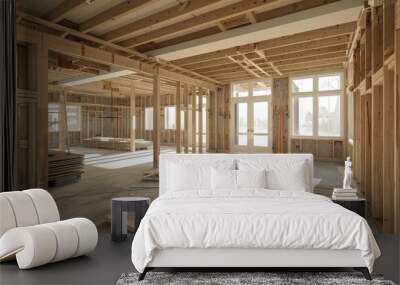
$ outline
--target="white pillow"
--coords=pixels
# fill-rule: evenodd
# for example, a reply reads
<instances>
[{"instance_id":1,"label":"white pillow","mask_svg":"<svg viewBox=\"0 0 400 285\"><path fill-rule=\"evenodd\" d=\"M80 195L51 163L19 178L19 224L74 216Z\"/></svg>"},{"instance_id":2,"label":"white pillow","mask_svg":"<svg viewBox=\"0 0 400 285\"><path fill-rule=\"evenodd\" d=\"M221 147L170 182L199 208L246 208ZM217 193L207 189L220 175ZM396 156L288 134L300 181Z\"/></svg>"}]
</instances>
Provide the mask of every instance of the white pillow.
<instances>
[{"instance_id":1,"label":"white pillow","mask_svg":"<svg viewBox=\"0 0 400 285\"><path fill-rule=\"evenodd\" d=\"M309 185L308 179L309 169L307 162L303 160L283 159L268 159L270 160L256 159L248 160L238 160L238 166L239 170L258 171L261 169L265 169L267 178L267 188L274 190L301 191L307 191L307 185Z\"/></svg>"},{"instance_id":2,"label":"white pillow","mask_svg":"<svg viewBox=\"0 0 400 285\"><path fill-rule=\"evenodd\" d=\"M298 162L296 163L292 163L286 167L281 169L275 167L267 170L267 181L268 181L267 185L268 189L277 190L300 191L306 191L307 187L307 179L306 181L307 174L307 170L305 162Z\"/></svg>"},{"instance_id":3,"label":"white pillow","mask_svg":"<svg viewBox=\"0 0 400 285\"><path fill-rule=\"evenodd\" d=\"M237 186L239 189L242 188L266 188L267 186L267 172L264 168L264 170L236 170L237 178Z\"/></svg>"},{"instance_id":4,"label":"white pillow","mask_svg":"<svg viewBox=\"0 0 400 285\"><path fill-rule=\"evenodd\" d=\"M182 164L170 163L168 171L169 176L167 181L168 185L167 184L168 191L177 191L194 190L211 189L211 167L207 166L198 166L192 165L188 167Z\"/></svg>"},{"instance_id":5,"label":"white pillow","mask_svg":"<svg viewBox=\"0 0 400 285\"><path fill-rule=\"evenodd\" d=\"M236 170L228 169L218 169L213 167L211 172L212 176L211 180L212 182L212 189L215 190L236 190Z\"/></svg>"}]
</instances>

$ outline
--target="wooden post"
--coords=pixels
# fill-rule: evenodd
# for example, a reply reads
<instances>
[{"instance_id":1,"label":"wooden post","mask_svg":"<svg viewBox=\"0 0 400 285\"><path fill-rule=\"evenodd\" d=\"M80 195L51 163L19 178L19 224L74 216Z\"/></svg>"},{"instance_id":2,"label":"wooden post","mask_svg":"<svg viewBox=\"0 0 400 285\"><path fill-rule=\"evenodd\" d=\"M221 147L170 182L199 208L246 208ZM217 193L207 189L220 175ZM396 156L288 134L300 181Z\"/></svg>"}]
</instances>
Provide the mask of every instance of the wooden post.
<instances>
[{"instance_id":1,"label":"wooden post","mask_svg":"<svg viewBox=\"0 0 400 285\"><path fill-rule=\"evenodd\" d=\"M203 94L204 90L201 88L200 87L198 98L199 98L198 115L198 125L199 141L198 150L199 148L199 153L203 153Z\"/></svg>"},{"instance_id":2,"label":"wooden post","mask_svg":"<svg viewBox=\"0 0 400 285\"><path fill-rule=\"evenodd\" d=\"M185 107L184 116L184 128L185 126L184 135L184 152L187 153L189 152L189 109L189 102L188 85L186 84L184 84L184 94L183 92L184 98Z\"/></svg>"},{"instance_id":3,"label":"wooden post","mask_svg":"<svg viewBox=\"0 0 400 285\"><path fill-rule=\"evenodd\" d=\"M160 142L160 78L159 73L157 68L155 75L154 73L153 82L153 168L158 170L159 164Z\"/></svg>"},{"instance_id":4,"label":"wooden post","mask_svg":"<svg viewBox=\"0 0 400 285\"><path fill-rule=\"evenodd\" d=\"M65 96L66 96L64 91L63 89L59 95L59 112L58 127L59 125L58 132L58 139L59 137L58 144L58 149L63 152L65 151L66 141L66 121L67 123L66 116L66 100Z\"/></svg>"},{"instance_id":5,"label":"wooden post","mask_svg":"<svg viewBox=\"0 0 400 285\"><path fill-rule=\"evenodd\" d=\"M192 137L192 153L196 153L196 147L197 143L196 136L196 91L194 87L192 93L191 91L192 99Z\"/></svg>"},{"instance_id":6,"label":"wooden post","mask_svg":"<svg viewBox=\"0 0 400 285\"><path fill-rule=\"evenodd\" d=\"M47 189L48 183L48 39L46 35L42 35L41 40L41 45L38 49L37 74L38 90L37 113L37 135L36 140L37 152L36 156L37 162L36 166L37 172L37 186Z\"/></svg>"},{"instance_id":7,"label":"wooden post","mask_svg":"<svg viewBox=\"0 0 400 285\"><path fill-rule=\"evenodd\" d=\"M388 70L386 66L384 68L383 102L383 160L382 164L383 166L383 227L384 232L392 233L394 229L394 189L395 185L394 168L394 157L395 153L394 144L395 140L394 133L395 122L394 103L394 74L393 70Z\"/></svg>"},{"instance_id":8,"label":"wooden post","mask_svg":"<svg viewBox=\"0 0 400 285\"><path fill-rule=\"evenodd\" d=\"M383 169L382 160L382 147L383 139L382 141L383 132L382 95L382 85L378 85L373 87L372 99L372 123L371 125L372 149L371 153L372 161L371 171L372 175L372 211L373 217L380 219L382 218L382 167Z\"/></svg>"},{"instance_id":9,"label":"wooden post","mask_svg":"<svg viewBox=\"0 0 400 285\"><path fill-rule=\"evenodd\" d=\"M135 146L136 134L136 127L135 104L135 86L134 82L132 82L131 87L130 106L130 148L131 152L135 152L136 148Z\"/></svg>"},{"instance_id":10,"label":"wooden post","mask_svg":"<svg viewBox=\"0 0 400 285\"><path fill-rule=\"evenodd\" d=\"M176 98L176 139L175 137L176 143L176 151L177 153L181 153L181 82L178 81L177 83Z\"/></svg>"},{"instance_id":11,"label":"wooden post","mask_svg":"<svg viewBox=\"0 0 400 285\"><path fill-rule=\"evenodd\" d=\"M394 227L394 231L396 234L400 234L400 2L397 2L396 5L397 16L396 21L397 25L396 26L397 29L395 33L395 53L395 71L396 69L395 77L396 75L395 84L395 110L395 177L396 177L395 184L395 208L394 206L395 211L394 216L395 216Z\"/></svg>"}]
</instances>

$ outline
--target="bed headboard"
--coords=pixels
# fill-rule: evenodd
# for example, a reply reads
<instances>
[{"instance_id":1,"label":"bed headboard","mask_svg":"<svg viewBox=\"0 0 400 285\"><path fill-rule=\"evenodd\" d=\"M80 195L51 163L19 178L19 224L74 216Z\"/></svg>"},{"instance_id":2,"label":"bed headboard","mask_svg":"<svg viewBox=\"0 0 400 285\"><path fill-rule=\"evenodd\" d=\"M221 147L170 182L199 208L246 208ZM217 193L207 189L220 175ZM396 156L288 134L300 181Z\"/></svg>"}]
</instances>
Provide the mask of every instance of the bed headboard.
<instances>
[{"instance_id":1,"label":"bed headboard","mask_svg":"<svg viewBox=\"0 0 400 285\"><path fill-rule=\"evenodd\" d=\"M168 177L167 173L168 163L170 162L181 163L183 162L188 165L200 166L206 164L211 166L221 160L228 161L232 160L233 165L238 160L242 159L247 161L253 159L260 160L277 161L281 160L288 161L293 161L297 162L302 161L306 162L309 170L307 174L308 178L306 192L313 192L313 178L314 174L313 163L313 154L160 154L159 181L159 195L164 194L167 190L167 186L166 188Z\"/></svg>"}]
</instances>

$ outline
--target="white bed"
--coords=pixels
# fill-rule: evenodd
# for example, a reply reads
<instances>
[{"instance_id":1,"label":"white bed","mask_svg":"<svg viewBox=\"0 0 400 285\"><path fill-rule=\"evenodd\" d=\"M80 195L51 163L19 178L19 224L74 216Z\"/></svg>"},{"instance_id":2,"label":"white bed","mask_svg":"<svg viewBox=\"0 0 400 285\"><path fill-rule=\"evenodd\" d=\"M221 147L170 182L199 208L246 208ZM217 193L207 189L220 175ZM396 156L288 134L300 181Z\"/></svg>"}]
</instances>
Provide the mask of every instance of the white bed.
<instances>
[{"instance_id":1,"label":"white bed","mask_svg":"<svg viewBox=\"0 0 400 285\"><path fill-rule=\"evenodd\" d=\"M149 268L160 267L348 267L360 268L368 279L375 259L381 254L367 222L360 216L335 204L325 197L312 193L313 157L307 154L209 154L201 155L163 154L160 158L160 197L153 202L141 223L132 244L132 261L137 270L142 273L141 279ZM264 170L268 171L265 178L271 184L264 187L254 187L253 182L257 180ZM235 187L230 187L230 174L235 175ZM213 167L211 177L207 177L209 166ZM192 176L190 172L197 169L196 175ZM247 186L238 188L239 184Z\"/></svg>"}]
</instances>

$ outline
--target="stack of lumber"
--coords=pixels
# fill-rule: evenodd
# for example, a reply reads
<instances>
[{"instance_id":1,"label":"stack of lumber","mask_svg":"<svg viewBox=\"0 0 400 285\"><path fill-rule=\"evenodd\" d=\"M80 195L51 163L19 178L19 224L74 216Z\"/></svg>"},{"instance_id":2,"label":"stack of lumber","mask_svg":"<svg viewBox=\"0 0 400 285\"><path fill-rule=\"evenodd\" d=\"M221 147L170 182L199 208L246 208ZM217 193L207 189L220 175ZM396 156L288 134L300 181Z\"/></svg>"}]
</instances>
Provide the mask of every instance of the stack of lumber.
<instances>
[{"instance_id":1,"label":"stack of lumber","mask_svg":"<svg viewBox=\"0 0 400 285\"><path fill-rule=\"evenodd\" d=\"M68 183L75 182L80 179L81 175L84 171L84 166L83 164L84 156L79 154L69 153L58 151L49 151L48 158L48 182L50 186L56 185L64 183Z\"/></svg>"}]
</instances>

